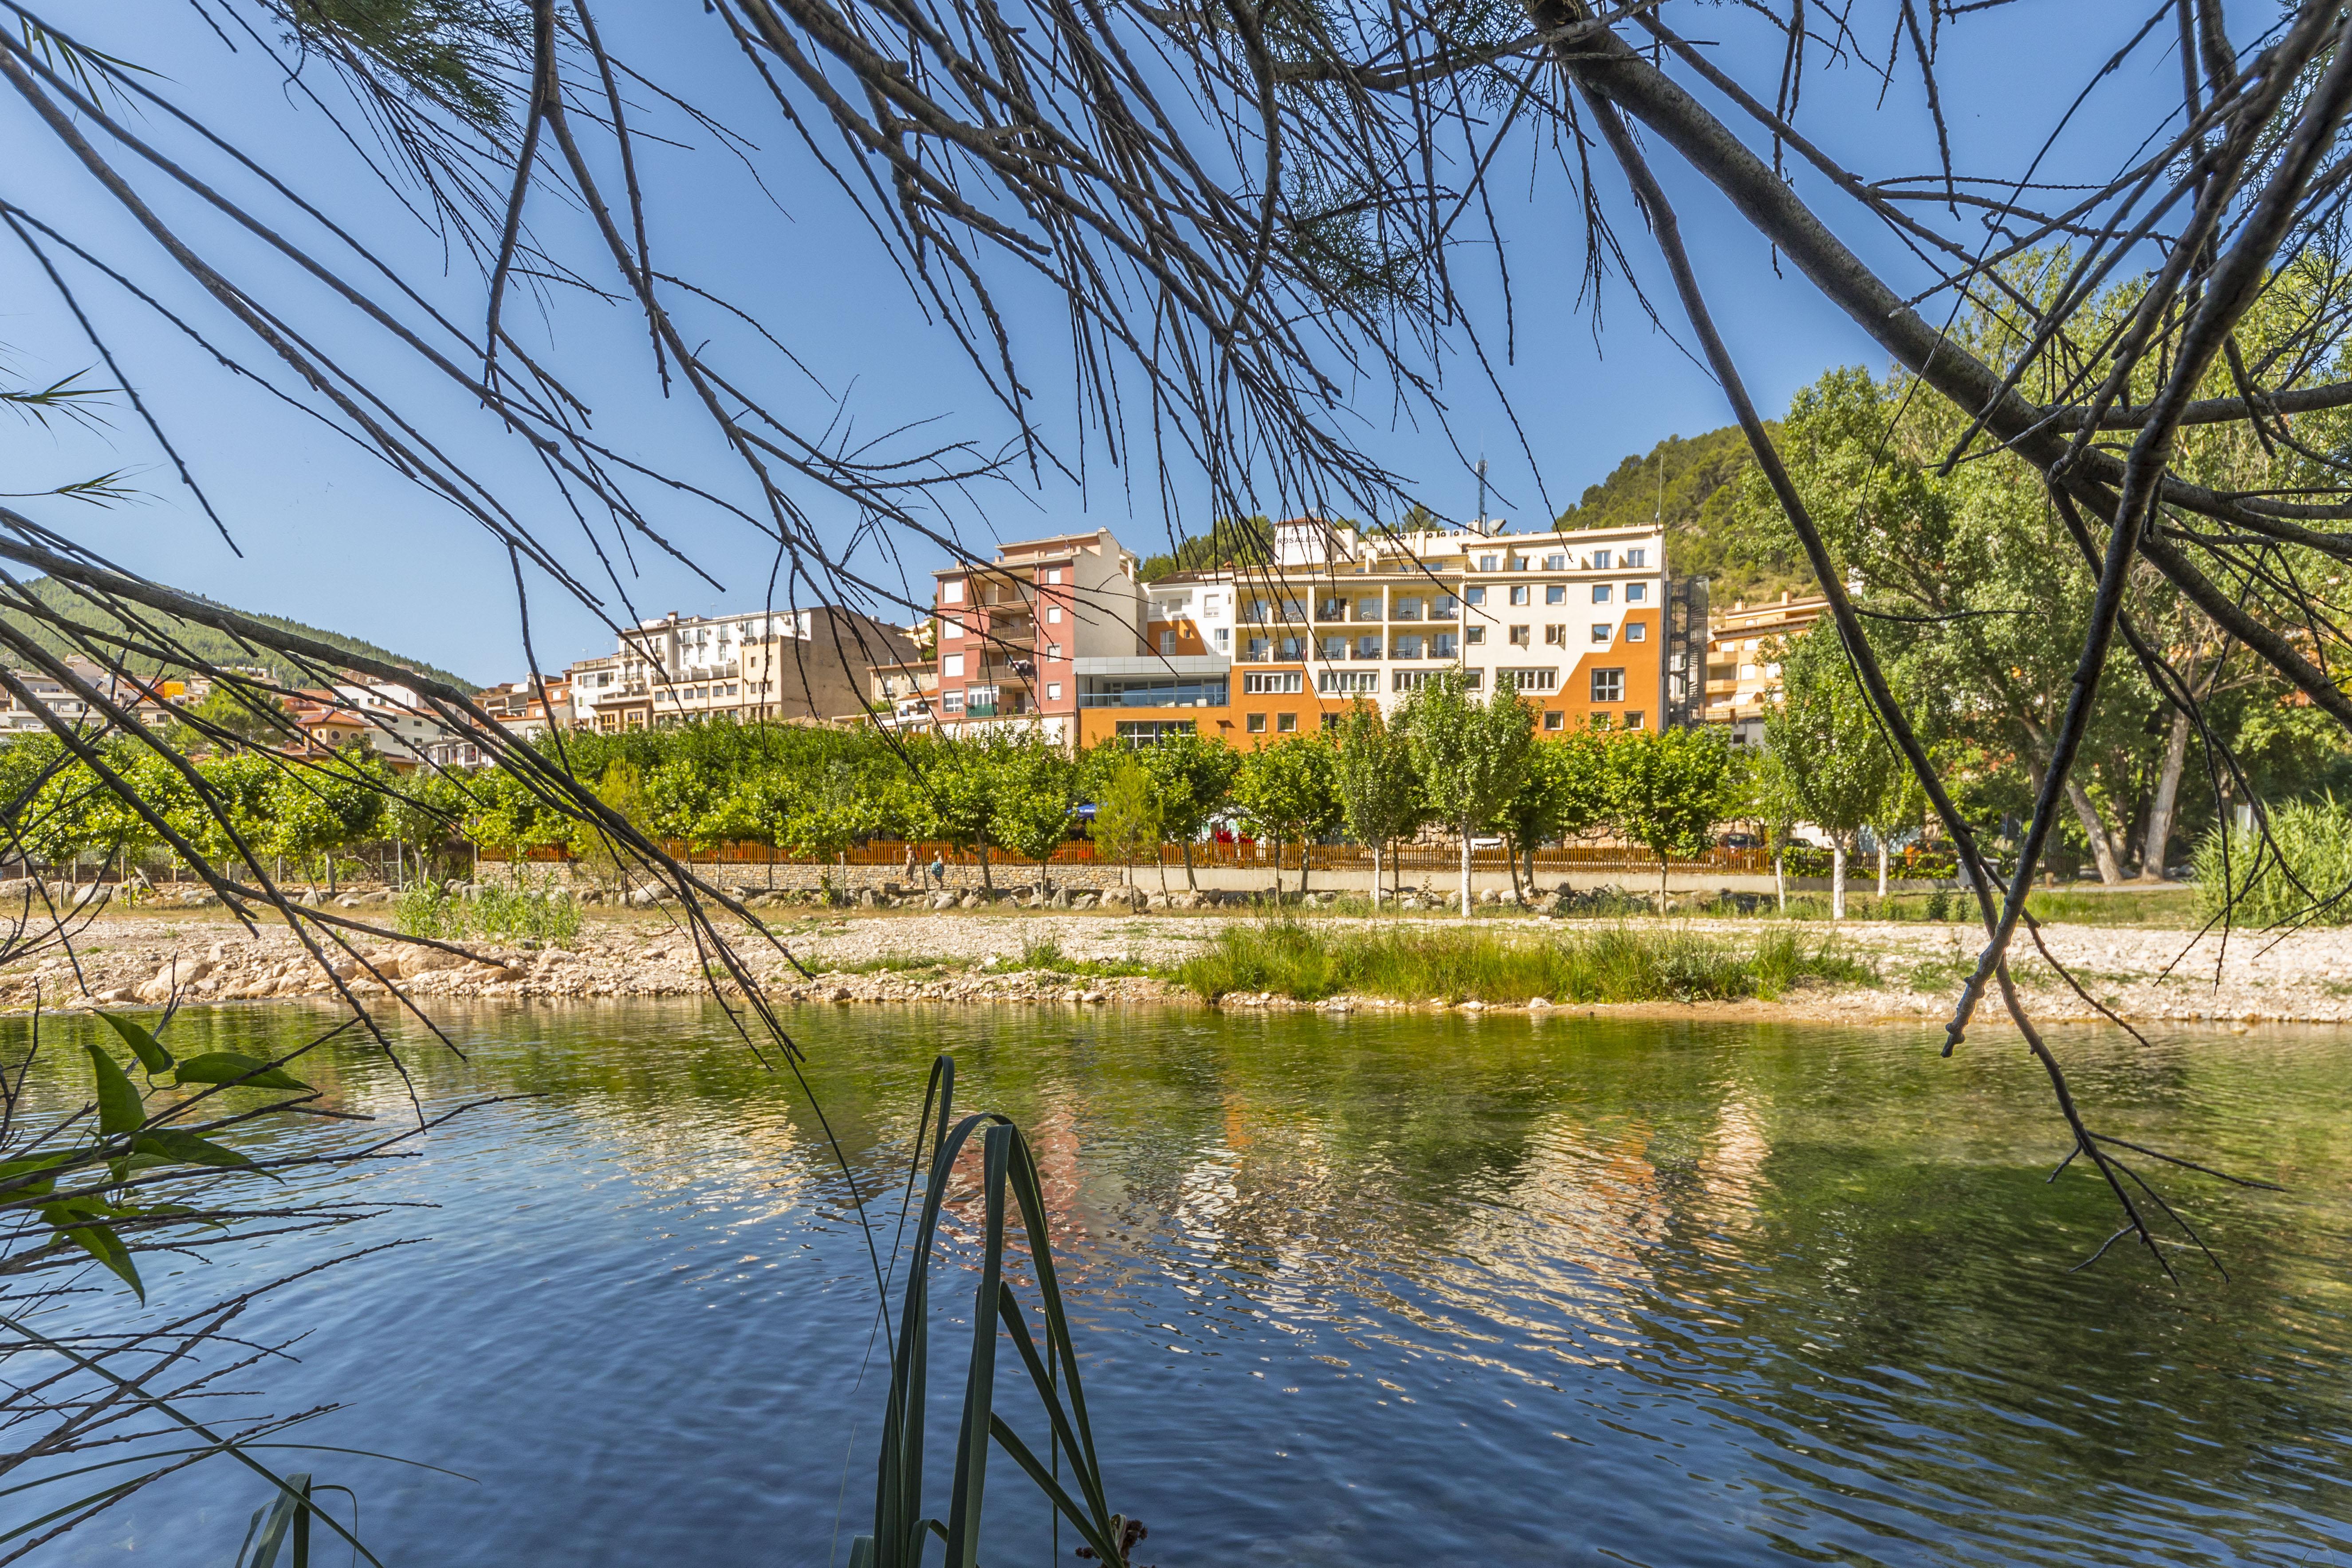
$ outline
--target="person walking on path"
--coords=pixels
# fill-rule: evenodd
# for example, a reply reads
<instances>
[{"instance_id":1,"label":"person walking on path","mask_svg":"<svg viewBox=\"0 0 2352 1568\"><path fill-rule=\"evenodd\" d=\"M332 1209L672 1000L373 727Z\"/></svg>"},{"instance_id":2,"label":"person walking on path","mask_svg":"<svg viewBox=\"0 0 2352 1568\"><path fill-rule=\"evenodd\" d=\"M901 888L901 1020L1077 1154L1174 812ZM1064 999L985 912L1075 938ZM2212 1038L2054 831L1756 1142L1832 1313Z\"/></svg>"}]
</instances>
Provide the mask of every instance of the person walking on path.
<instances>
[{"instance_id":1,"label":"person walking on path","mask_svg":"<svg viewBox=\"0 0 2352 1568\"><path fill-rule=\"evenodd\" d=\"M946 868L942 855L935 849L934 857L929 867L929 874L934 891L943 890Z\"/></svg>"},{"instance_id":2,"label":"person walking on path","mask_svg":"<svg viewBox=\"0 0 2352 1568\"><path fill-rule=\"evenodd\" d=\"M917 873L917 858L914 845L910 842L907 845L904 865L904 882L910 889L916 884Z\"/></svg>"}]
</instances>

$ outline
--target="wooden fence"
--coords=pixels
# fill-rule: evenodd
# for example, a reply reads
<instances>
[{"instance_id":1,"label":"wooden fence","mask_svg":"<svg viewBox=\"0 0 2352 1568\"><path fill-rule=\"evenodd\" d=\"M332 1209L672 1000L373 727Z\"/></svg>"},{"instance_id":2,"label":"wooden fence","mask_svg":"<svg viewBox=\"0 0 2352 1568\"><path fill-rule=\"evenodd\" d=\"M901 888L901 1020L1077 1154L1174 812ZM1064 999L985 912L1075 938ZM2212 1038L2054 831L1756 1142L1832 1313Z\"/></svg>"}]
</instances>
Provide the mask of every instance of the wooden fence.
<instances>
[{"instance_id":1,"label":"wooden fence","mask_svg":"<svg viewBox=\"0 0 2352 1568\"><path fill-rule=\"evenodd\" d=\"M1659 859L1640 846L1574 846L1546 847L1536 852L1536 871L1658 873ZM815 865L816 858L796 856L755 843L733 842L696 848L679 841L663 841L663 849L679 860L706 865ZM1272 869L1278 864L1272 846L1255 842L1202 842L1191 846L1192 865L1203 868ZM1759 848L1715 848L1699 857L1670 858L1668 868L1673 871L1768 875L1771 869L1769 853ZM1459 868L1458 847L1419 843L1403 846L1383 860L1383 870L1446 872ZM1310 870L1370 870L1373 862L1369 849L1349 844L1316 844L1304 847ZM848 849L845 864L868 867L904 866L908 847L905 841L875 839ZM927 867L935 855L951 866L976 866L979 857L940 841L917 841L913 846L918 867ZM1091 841L1069 840L1049 858L1053 865L1090 865L1099 862ZM1508 850L1496 847L1473 849L1474 869L1502 872L1510 868ZM572 858L562 847L527 850L525 859L559 863ZM1178 866L1185 861L1185 847L1173 843L1160 846L1157 864ZM1278 865L1287 871L1300 868L1301 846L1282 845ZM1033 863L997 848L990 853L991 865L1012 867ZM504 861L507 852L487 846L479 851L483 861Z\"/></svg>"}]
</instances>

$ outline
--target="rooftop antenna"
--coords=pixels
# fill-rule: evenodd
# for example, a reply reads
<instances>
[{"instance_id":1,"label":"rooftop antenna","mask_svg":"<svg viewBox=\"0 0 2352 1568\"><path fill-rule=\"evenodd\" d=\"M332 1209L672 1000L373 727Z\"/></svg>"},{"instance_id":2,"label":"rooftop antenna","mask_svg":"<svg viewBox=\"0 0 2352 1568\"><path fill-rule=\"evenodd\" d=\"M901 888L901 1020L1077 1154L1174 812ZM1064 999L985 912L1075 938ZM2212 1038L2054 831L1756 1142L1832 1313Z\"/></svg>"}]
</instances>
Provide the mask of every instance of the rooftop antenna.
<instances>
[{"instance_id":1,"label":"rooftop antenna","mask_svg":"<svg viewBox=\"0 0 2352 1568\"><path fill-rule=\"evenodd\" d=\"M1472 531L1483 535L1486 533L1486 518L1487 496L1487 461L1483 456L1474 464L1477 481L1477 499L1472 524Z\"/></svg>"}]
</instances>

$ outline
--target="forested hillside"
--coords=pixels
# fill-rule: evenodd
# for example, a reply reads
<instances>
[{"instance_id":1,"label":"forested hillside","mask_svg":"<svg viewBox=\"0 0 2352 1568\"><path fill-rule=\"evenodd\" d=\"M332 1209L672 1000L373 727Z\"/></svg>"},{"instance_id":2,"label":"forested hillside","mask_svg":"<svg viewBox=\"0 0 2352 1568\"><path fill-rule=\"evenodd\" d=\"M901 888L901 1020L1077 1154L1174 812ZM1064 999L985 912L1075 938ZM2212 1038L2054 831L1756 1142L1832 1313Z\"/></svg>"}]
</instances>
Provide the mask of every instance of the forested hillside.
<instances>
[{"instance_id":1,"label":"forested hillside","mask_svg":"<svg viewBox=\"0 0 2352 1568\"><path fill-rule=\"evenodd\" d=\"M1726 426L1689 438L1671 436L1645 455L1627 456L1604 480L1587 489L1579 503L1567 509L1558 520L1562 529L1642 525L1662 516L1667 531L1669 568L1676 576L1705 575L1711 579L1711 598L1719 608L1743 598L1752 602L1787 589L1801 594L1811 591L1811 579L1801 560L1790 555L1755 552L1734 529L1732 520L1737 482L1751 465L1747 445L1738 426Z\"/></svg>"},{"instance_id":2,"label":"forested hillside","mask_svg":"<svg viewBox=\"0 0 2352 1568\"><path fill-rule=\"evenodd\" d=\"M169 627L173 637L194 656L213 664L268 668L274 679L287 685L305 684L311 679L289 661L245 646L217 629L155 613L154 622ZM311 638L358 656L400 664L424 674L474 690L474 684L461 677L365 641L278 616L241 612L269 626ZM121 622L95 608L53 579L39 578L26 585L40 599L101 630L120 630ZM1 611L12 626L59 657L78 652L59 633L19 612ZM143 676L178 673L160 668L152 658L131 658L127 664Z\"/></svg>"}]
</instances>

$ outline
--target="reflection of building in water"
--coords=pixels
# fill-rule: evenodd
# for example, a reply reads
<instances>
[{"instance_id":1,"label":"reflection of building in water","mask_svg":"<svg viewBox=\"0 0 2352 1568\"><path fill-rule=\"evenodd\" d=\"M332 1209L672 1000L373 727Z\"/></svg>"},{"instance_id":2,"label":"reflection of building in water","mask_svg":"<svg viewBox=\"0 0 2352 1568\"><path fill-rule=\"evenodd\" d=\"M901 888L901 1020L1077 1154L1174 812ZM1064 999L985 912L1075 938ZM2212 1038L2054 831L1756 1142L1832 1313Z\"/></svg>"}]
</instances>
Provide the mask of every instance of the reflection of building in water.
<instances>
[{"instance_id":1,"label":"reflection of building in water","mask_svg":"<svg viewBox=\"0 0 2352 1568\"><path fill-rule=\"evenodd\" d=\"M1717 1230L1749 1232L1758 1226L1758 1198L1769 1185L1763 1168L1772 1151L1759 1115L1739 1089L1732 1088L1718 1107L1715 1130L1706 1142L1697 1169L1699 1201L1692 1205L1693 1215Z\"/></svg>"}]
</instances>

